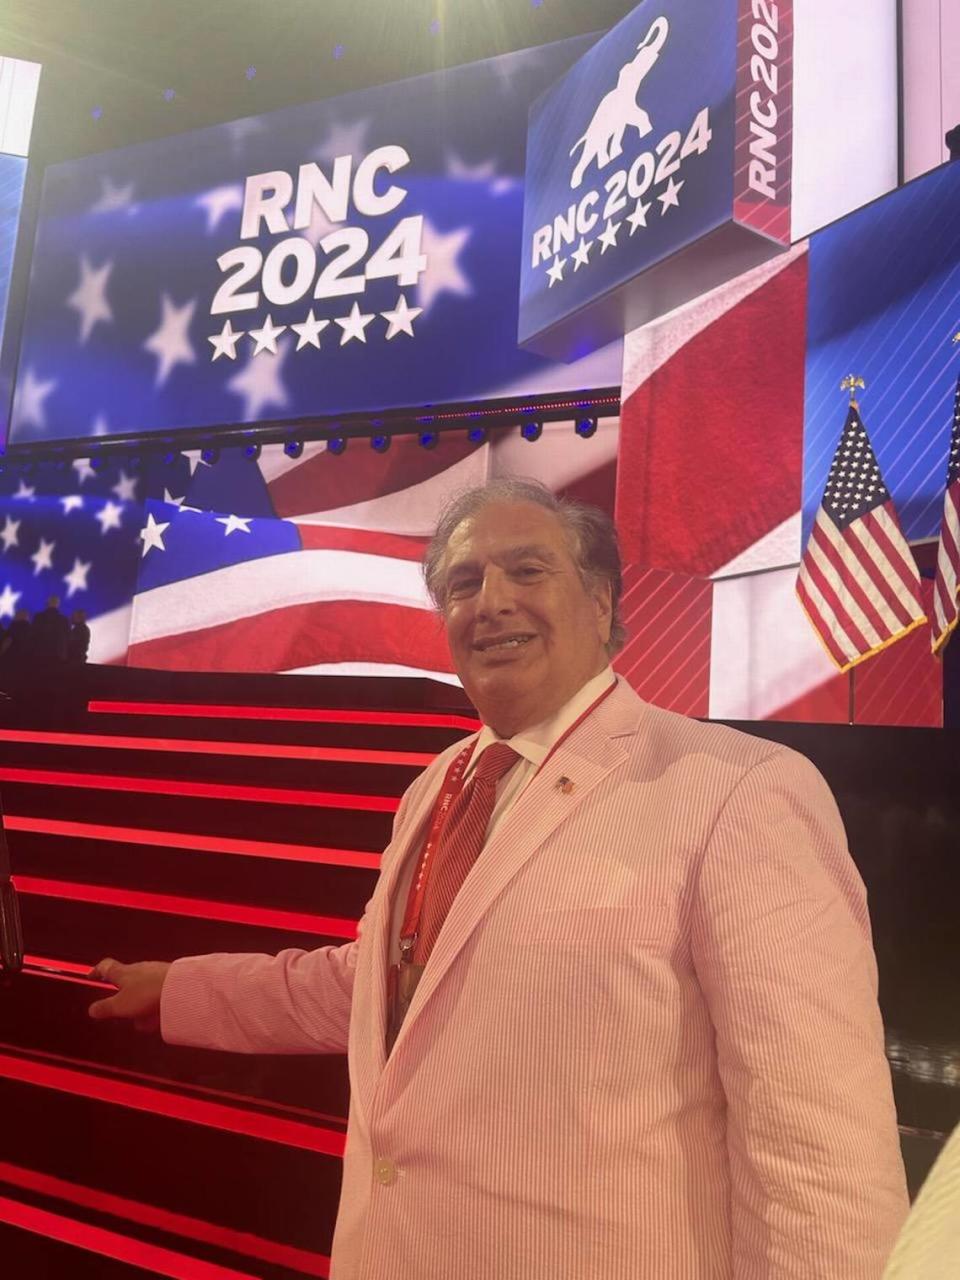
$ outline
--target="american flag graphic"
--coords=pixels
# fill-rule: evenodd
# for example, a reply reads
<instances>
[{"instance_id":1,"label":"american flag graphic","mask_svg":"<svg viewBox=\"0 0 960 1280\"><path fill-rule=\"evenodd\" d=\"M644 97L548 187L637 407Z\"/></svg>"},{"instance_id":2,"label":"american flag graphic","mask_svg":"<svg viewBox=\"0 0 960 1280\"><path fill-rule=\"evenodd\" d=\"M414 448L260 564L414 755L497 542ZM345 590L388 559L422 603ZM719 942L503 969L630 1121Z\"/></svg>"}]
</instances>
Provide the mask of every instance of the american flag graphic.
<instances>
[{"instance_id":1,"label":"american flag graphic","mask_svg":"<svg viewBox=\"0 0 960 1280\"><path fill-rule=\"evenodd\" d=\"M925 622L919 572L903 533L856 403L852 404L831 466L824 494L802 559L796 589L805 612L835 665L843 672L884 649Z\"/></svg>"},{"instance_id":2,"label":"american flag graphic","mask_svg":"<svg viewBox=\"0 0 960 1280\"><path fill-rule=\"evenodd\" d=\"M958 623L958 597L960 593L960 378L958 378L955 400L947 471L945 499L937 553L932 626L932 645L934 653L940 653Z\"/></svg>"},{"instance_id":3,"label":"american flag graphic","mask_svg":"<svg viewBox=\"0 0 960 1280\"><path fill-rule=\"evenodd\" d=\"M603 418L594 438L577 439L571 422L548 424L536 445L509 429L479 448L459 433L441 436L436 449L424 450L414 437L398 437L386 454L374 453L365 439L352 440L344 456L335 456L321 443L307 445L299 458L291 459L279 447L265 449L257 465L233 450L212 467L199 462L183 492L167 491L164 500L146 502L136 592L133 598L128 664L163 669L427 676L456 682L441 623L427 595L419 564L444 502L455 492L497 476L521 475L541 480L553 489L612 509L620 422Z\"/></svg>"}]
</instances>

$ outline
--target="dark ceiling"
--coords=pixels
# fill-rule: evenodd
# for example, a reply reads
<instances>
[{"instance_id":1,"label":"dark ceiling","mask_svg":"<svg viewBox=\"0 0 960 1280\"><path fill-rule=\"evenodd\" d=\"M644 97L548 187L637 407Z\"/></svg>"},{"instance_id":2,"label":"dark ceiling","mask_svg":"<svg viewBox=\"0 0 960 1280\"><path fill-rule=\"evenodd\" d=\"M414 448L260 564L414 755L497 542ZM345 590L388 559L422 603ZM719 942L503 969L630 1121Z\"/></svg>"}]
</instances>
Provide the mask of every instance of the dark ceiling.
<instances>
[{"instance_id":1,"label":"dark ceiling","mask_svg":"<svg viewBox=\"0 0 960 1280\"><path fill-rule=\"evenodd\" d=\"M30 154L40 165L419 74L611 26L636 5L636 0L0 0L0 54L39 61L44 68Z\"/></svg>"}]
</instances>

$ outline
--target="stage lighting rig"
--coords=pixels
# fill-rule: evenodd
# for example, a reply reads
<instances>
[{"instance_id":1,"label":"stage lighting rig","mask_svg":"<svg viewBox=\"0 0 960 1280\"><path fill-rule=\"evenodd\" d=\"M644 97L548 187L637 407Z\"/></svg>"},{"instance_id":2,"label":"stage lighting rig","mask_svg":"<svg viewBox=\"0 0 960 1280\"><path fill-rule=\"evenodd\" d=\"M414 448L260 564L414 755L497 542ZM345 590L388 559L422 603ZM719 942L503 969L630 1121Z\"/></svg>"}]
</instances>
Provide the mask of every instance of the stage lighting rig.
<instances>
[{"instance_id":1,"label":"stage lighting rig","mask_svg":"<svg viewBox=\"0 0 960 1280\"><path fill-rule=\"evenodd\" d=\"M596 417L582 417L577 420L575 427L576 434L580 437L586 439L594 436L598 428L598 421Z\"/></svg>"},{"instance_id":2,"label":"stage lighting rig","mask_svg":"<svg viewBox=\"0 0 960 1280\"><path fill-rule=\"evenodd\" d=\"M527 420L521 426L521 434L524 439L531 443L540 439L543 429L542 421L536 420L531 421Z\"/></svg>"},{"instance_id":3,"label":"stage lighting rig","mask_svg":"<svg viewBox=\"0 0 960 1280\"><path fill-rule=\"evenodd\" d=\"M392 440L392 436L385 434L378 434L370 437L370 445L373 450L378 453L385 453L390 447Z\"/></svg>"},{"instance_id":4,"label":"stage lighting rig","mask_svg":"<svg viewBox=\"0 0 960 1280\"><path fill-rule=\"evenodd\" d=\"M220 451L219 447L213 446L206 446L201 449L200 456L202 462L209 466L216 465L220 457Z\"/></svg>"},{"instance_id":5,"label":"stage lighting rig","mask_svg":"<svg viewBox=\"0 0 960 1280\"><path fill-rule=\"evenodd\" d=\"M439 438L438 432L434 431L423 431L419 433L418 442L422 448L430 450L436 448Z\"/></svg>"},{"instance_id":6,"label":"stage lighting rig","mask_svg":"<svg viewBox=\"0 0 960 1280\"><path fill-rule=\"evenodd\" d=\"M303 442L298 440L289 440L284 445L284 453L289 457L295 459L301 457L303 452L304 446Z\"/></svg>"},{"instance_id":7,"label":"stage lighting rig","mask_svg":"<svg viewBox=\"0 0 960 1280\"><path fill-rule=\"evenodd\" d=\"M327 451L336 456L342 455L346 449L348 440L344 437L332 437L327 442Z\"/></svg>"},{"instance_id":8,"label":"stage lighting rig","mask_svg":"<svg viewBox=\"0 0 960 1280\"><path fill-rule=\"evenodd\" d=\"M250 442L243 447L243 456L250 461L256 461L261 457L262 445L258 442Z\"/></svg>"}]
</instances>

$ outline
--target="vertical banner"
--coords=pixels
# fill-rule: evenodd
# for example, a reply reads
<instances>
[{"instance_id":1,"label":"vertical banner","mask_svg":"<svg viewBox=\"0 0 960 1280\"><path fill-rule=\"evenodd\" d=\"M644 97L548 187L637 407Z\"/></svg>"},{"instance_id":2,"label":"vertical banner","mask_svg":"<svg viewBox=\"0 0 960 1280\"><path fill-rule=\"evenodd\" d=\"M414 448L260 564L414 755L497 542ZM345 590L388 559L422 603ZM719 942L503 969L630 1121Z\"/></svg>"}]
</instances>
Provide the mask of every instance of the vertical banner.
<instances>
[{"instance_id":1,"label":"vertical banner","mask_svg":"<svg viewBox=\"0 0 960 1280\"><path fill-rule=\"evenodd\" d=\"M737 221L783 245L790 244L791 229L793 41L792 0L741 0L738 18L734 214Z\"/></svg>"}]
</instances>

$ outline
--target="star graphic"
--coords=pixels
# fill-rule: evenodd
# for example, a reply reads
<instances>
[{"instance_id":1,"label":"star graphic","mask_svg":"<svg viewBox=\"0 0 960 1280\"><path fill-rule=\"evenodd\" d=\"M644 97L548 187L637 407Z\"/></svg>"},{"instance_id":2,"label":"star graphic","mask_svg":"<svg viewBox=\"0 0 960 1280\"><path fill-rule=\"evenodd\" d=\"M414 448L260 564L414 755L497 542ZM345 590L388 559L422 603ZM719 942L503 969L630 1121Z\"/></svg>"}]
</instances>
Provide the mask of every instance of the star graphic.
<instances>
[{"instance_id":1,"label":"star graphic","mask_svg":"<svg viewBox=\"0 0 960 1280\"><path fill-rule=\"evenodd\" d=\"M189 301L181 307L177 307L165 292L162 296L162 318L158 329L143 343L143 347L156 355L158 362L155 386L161 387L178 363L193 364L197 357L189 340L188 330L196 307L196 300Z\"/></svg>"},{"instance_id":2,"label":"star graphic","mask_svg":"<svg viewBox=\"0 0 960 1280\"><path fill-rule=\"evenodd\" d=\"M323 143L314 153L314 157L319 160L333 161L339 156L350 156L358 160L366 153L367 147L366 139L370 126L370 120L363 119L347 124L340 122L331 126Z\"/></svg>"},{"instance_id":3,"label":"star graphic","mask_svg":"<svg viewBox=\"0 0 960 1280\"><path fill-rule=\"evenodd\" d=\"M84 498L78 494L64 496L59 499L63 507L65 517L74 509L82 509L84 505Z\"/></svg>"},{"instance_id":4,"label":"star graphic","mask_svg":"<svg viewBox=\"0 0 960 1280\"><path fill-rule=\"evenodd\" d=\"M73 460L72 465L73 469L77 472L77 478L78 484L82 485L87 479L94 478L96 473L90 464L90 458L78 458Z\"/></svg>"},{"instance_id":5,"label":"star graphic","mask_svg":"<svg viewBox=\"0 0 960 1280\"><path fill-rule=\"evenodd\" d=\"M165 504L181 507L185 500L185 495L178 498L173 496L165 487L164 490L163 500Z\"/></svg>"},{"instance_id":6,"label":"star graphic","mask_svg":"<svg viewBox=\"0 0 960 1280\"><path fill-rule=\"evenodd\" d=\"M23 592L14 592L9 583L4 586L3 592L0 595L0 619L8 616L13 617L15 613L17 602L20 598Z\"/></svg>"},{"instance_id":7,"label":"star graphic","mask_svg":"<svg viewBox=\"0 0 960 1280\"><path fill-rule=\"evenodd\" d=\"M413 320L422 313L422 308L409 308L405 296L401 294L394 310L381 312L382 317L388 321L388 329L386 337L388 341L401 332L413 337Z\"/></svg>"},{"instance_id":8,"label":"star graphic","mask_svg":"<svg viewBox=\"0 0 960 1280\"><path fill-rule=\"evenodd\" d=\"M553 264L549 267L547 273L550 278L550 283L548 288L552 288L554 284L563 280L563 271L567 260L558 256L554 260Z\"/></svg>"},{"instance_id":9,"label":"star graphic","mask_svg":"<svg viewBox=\"0 0 960 1280\"><path fill-rule=\"evenodd\" d=\"M101 510L93 517L100 523L102 535L112 528L121 528L121 521L122 507L108 500Z\"/></svg>"},{"instance_id":10,"label":"star graphic","mask_svg":"<svg viewBox=\"0 0 960 1280\"><path fill-rule=\"evenodd\" d=\"M466 227L447 233L440 233L425 216L422 231L421 251L426 260L426 266L419 279L417 301L423 311L427 312L442 293L450 293L456 296L472 296L474 291L459 265L458 257L472 236L471 228Z\"/></svg>"},{"instance_id":11,"label":"star graphic","mask_svg":"<svg viewBox=\"0 0 960 1280\"><path fill-rule=\"evenodd\" d=\"M39 430L46 429L46 413L44 403L45 399L58 384L58 379L39 380L35 375L32 367L27 367L22 380L17 379L14 414L18 427L32 426Z\"/></svg>"},{"instance_id":12,"label":"star graphic","mask_svg":"<svg viewBox=\"0 0 960 1280\"><path fill-rule=\"evenodd\" d=\"M652 206L650 203L645 203L639 198L632 213L628 216L627 220L631 228L630 235L633 236L636 231L641 228L646 228L647 224L646 217Z\"/></svg>"},{"instance_id":13,"label":"star graphic","mask_svg":"<svg viewBox=\"0 0 960 1280\"><path fill-rule=\"evenodd\" d=\"M216 361L219 357L225 355L232 360L236 360L236 344L246 331L234 331L229 317L225 322L219 334L208 336L208 340L213 346L212 361Z\"/></svg>"},{"instance_id":14,"label":"star graphic","mask_svg":"<svg viewBox=\"0 0 960 1280\"><path fill-rule=\"evenodd\" d=\"M38 548L30 558L34 565L33 576L37 576L42 570L52 569L52 554L55 548L55 541L48 542L41 537Z\"/></svg>"},{"instance_id":15,"label":"star graphic","mask_svg":"<svg viewBox=\"0 0 960 1280\"><path fill-rule=\"evenodd\" d=\"M2 540L4 553L8 551L11 546L17 546L19 543L18 533L22 520L13 521L11 517L7 516L3 530L0 533L0 540Z\"/></svg>"},{"instance_id":16,"label":"star graphic","mask_svg":"<svg viewBox=\"0 0 960 1280\"><path fill-rule=\"evenodd\" d=\"M124 186L115 183L108 177L104 176L101 180L101 195L99 199L90 209L90 213L104 213L125 210L129 215L137 212L137 206L133 203L134 183L130 182Z\"/></svg>"},{"instance_id":17,"label":"star graphic","mask_svg":"<svg viewBox=\"0 0 960 1280\"><path fill-rule=\"evenodd\" d=\"M187 460L191 479L199 465L207 466L211 465L201 458L202 449L196 449L194 450L184 450L181 455Z\"/></svg>"},{"instance_id":18,"label":"star graphic","mask_svg":"<svg viewBox=\"0 0 960 1280\"><path fill-rule=\"evenodd\" d=\"M12 498L31 502L35 501L36 488L32 486L28 486L25 481L21 478L18 489L12 496Z\"/></svg>"},{"instance_id":19,"label":"star graphic","mask_svg":"<svg viewBox=\"0 0 960 1280\"><path fill-rule=\"evenodd\" d=\"M491 159L473 166L467 165L452 151L447 153L447 176L455 181L459 181L488 184L492 194L498 196L513 189L518 180L497 173L495 160Z\"/></svg>"},{"instance_id":20,"label":"star graphic","mask_svg":"<svg viewBox=\"0 0 960 1280\"><path fill-rule=\"evenodd\" d=\"M154 547L165 552L162 536L170 526L170 522L160 523L154 520L152 513L147 514L147 523L140 532L139 537L143 544L142 554L141 558L145 557L148 551Z\"/></svg>"},{"instance_id":21,"label":"star graphic","mask_svg":"<svg viewBox=\"0 0 960 1280\"><path fill-rule=\"evenodd\" d=\"M249 335L254 342L253 356L256 356L266 349L273 355L277 355L277 339L287 329L285 325L277 326L273 325L272 317L269 313L262 328L249 330Z\"/></svg>"},{"instance_id":22,"label":"star graphic","mask_svg":"<svg viewBox=\"0 0 960 1280\"><path fill-rule=\"evenodd\" d=\"M130 476L121 468L118 481L111 490L116 496L119 501L131 501L135 500L138 481L136 477Z\"/></svg>"},{"instance_id":23,"label":"star graphic","mask_svg":"<svg viewBox=\"0 0 960 1280\"><path fill-rule=\"evenodd\" d=\"M601 255L606 253L607 249L616 246L618 233L622 223L620 222L613 223L608 220L604 230L598 238L601 245Z\"/></svg>"},{"instance_id":24,"label":"star graphic","mask_svg":"<svg viewBox=\"0 0 960 1280\"><path fill-rule=\"evenodd\" d=\"M225 517L217 518L217 522L225 526L225 536L229 536L233 532L238 530L247 533L251 533L249 526L252 517L248 518L239 517L231 514Z\"/></svg>"},{"instance_id":25,"label":"star graphic","mask_svg":"<svg viewBox=\"0 0 960 1280\"><path fill-rule=\"evenodd\" d=\"M243 209L243 190L239 184L229 184L214 188L196 198L195 204L203 208L206 213L208 234L216 230L223 217L229 212Z\"/></svg>"},{"instance_id":26,"label":"star graphic","mask_svg":"<svg viewBox=\"0 0 960 1280\"><path fill-rule=\"evenodd\" d=\"M77 591L88 590L87 575L91 568L91 562L82 562L79 558L75 558L73 568L69 574L63 576L63 580L67 587L67 599L71 598Z\"/></svg>"},{"instance_id":27,"label":"star graphic","mask_svg":"<svg viewBox=\"0 0 960 1280\"><path fill-rule=\"evenodd\" d=\"M589 258L589 252L594 241L587 241L581 236L579 246L573 251L572 258L575 264L574 271L579 270L581 266L587 265Z\"/></svg>"},{"instance_id":28,"label":"star graphic","mask_svg":"<svg viewBox=\"0 0 960 1280\"><path fill-rule=\"evenodd\" d=\"M112 322L113 313L106 296L107 282L114 265L112 261L107 261L100 267L94 268L84 253L80 259L80 282L65 304L78 312L80 319L80 329L79 340L81 344L85 343L98 322Z\"/></svg>"},{"instance_id":29,"label":"star graphic","mask_svg":"<svg viewBox=\"0 0 960 1280\"><path fill-rule=\"evenodd\" d=\"M278 345L278 353L276 357L261 354L251 356L247 364L226 382L227 389L244 398L244 410L241 420L247 422L256 421L263 417L267 407L282 409L288 406L288 395L281 379L283 364L292 347L292 340L284 339Z\"/></svg>"},{"instance_id":30,"label":"star graphic","mask_svg":"<svg viewBox=\"0 0 960 1280\"><path fill-rule=\"evenodd\" d=\"M336 318L335 323L339 325L343 331L340 344L341 347L353 339L358 339L365 343L366 339L365 328L375 317L375 313L364 314L360 312L359 305L355 300L349 316L342 318Z\"/></svg>"},{"instance_id":31,"label":"star graphic","mask_svg":"<svg viewBox=\"0 0 960 1280\"><path fill-rule=\"evenodd\" d=\"M679 193L685 183L685 179L677 182L671 177L665 190L657 197L661 202L662 206L661 211L661 217L669 207L679 207Z\"/></svg>"},{"instance_id":32,"label":"star graphic","mask_svg":"<svg viewBox=\"0 0 960 1280\"><path fill-rule=\"evenodd\" d=\"M301 236L309 241L315 248L319 246L326 236L341 229L343 225L332 222L318 204L314 201L311 207L310 218L306 227L300 229Z\"/></svg>"},{"instance_id":33,"label":"star graphic","mask_svg":"<svg viewBox=\"0 0 960 1280\"><path fill-rule=\"evenodd\" d=\"M296 352L308 345L320 348L319 333L330 324L328 320L317 320L312 307L305 322L288 326L298 335Z\"/></svg>"}]
</instances>

